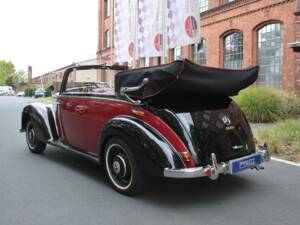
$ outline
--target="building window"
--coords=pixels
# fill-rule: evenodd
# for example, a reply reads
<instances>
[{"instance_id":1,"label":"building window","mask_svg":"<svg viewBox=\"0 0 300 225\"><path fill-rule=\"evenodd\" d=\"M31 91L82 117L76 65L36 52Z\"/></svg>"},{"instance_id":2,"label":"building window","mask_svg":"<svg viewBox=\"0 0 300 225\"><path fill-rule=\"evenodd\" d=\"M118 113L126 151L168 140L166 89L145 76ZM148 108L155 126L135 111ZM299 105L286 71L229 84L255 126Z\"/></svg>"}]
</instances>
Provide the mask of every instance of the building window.
<instances>
[{"instance_id":1,"label":"building window","mask_svg":"<svg viewBox=\"0 0 300 225\"><path fill-rule=\"evenodd\" d=\"M229 3L234 1L236 0L224 0L224 3Z\"/></svg>"},{"instance_id":2,"label":"building window","mask_svg":"<svg viewBox=\"0 0 300 225\"><path fill-rule=\"evenodd\" d=\"M104 3L104 10L105 12L104 13L105 17L109 17L110 15L110 0L105 0Z\"/></svg>"},{"instance_id":3,"label":"building window","mask_svg":"<svg viewBox=\"0 0 300 225\"><path fill-rule=\"evenodd\" d=\"M142 67L149 67L149 57L142 57L139 59L140 61L139 60L140 64L139 66Z\"/></svg>"},{"instance_id":4,"label":"building window","mask_svg":"<svg viewBox=\"0 0 300 225\"><path fill-rule=\"evenodd\" d=\"M300 11L300 0L297 0L296 9L295 14L298 15L299 15Z\"/></svg>"},{"instance_id":5,"label":"building window","mask_svg":"<svg viewBox=\"0 0 300 225\"><path fill-rule=\"evenodd\" d=\"M192 45L192 58L195 63L202 65L206 65L206 42L203 38L200 43Z\"/></svg>"},{"instance_id":6,"label":"building window","mask_svg":"<svg viewBox=\"0 0 300 225\"><path fill-rule=\"evenodd\" d=\"M111 42L110 35L110 30L106 30L105 32L105 36L104 41L105 42L104 45L105 48L109 48L110 46L110 40Z\"/></svg>"},{"instance_id":7,"label":"building window","mask_svg":"<svg viewBox=\"0 0 300 225\"><path fill-rule=\"evenodd\" d=\"M282 66L283 50L282 29L282 25L279 23L272 23L274 24L269 24L265 26L258 30L258 62L260 66L259 75L257 82L257 84L273 88L278 88L278 89L282 87Z\"/></svg>"},{"instance_id":8,"label":"building window","mask_svg":"<svg viewBox=\"0 0 300 225\"><path fill-rule=\"evenodd\" d=\"M161 57L153 57L153 65L161 65Z\"/></svg>"},{"instance_id":9,"label":"building window","mask_svg":"<svg viewBox=\"0 0 300 225\"><path fill-rule=\"evenodd\" d=\"M205 11L208 10L208 0L199 0L200 9L200 13Z\"/></svg>"},{"instance_id":10,"label":"building window","mask_svg":"<svg viewBox=\"0 0 300 225\"><path fill-rule=\"evenodd\" d=\"M181 47L177 47L173 49L173 60L178 60L182 59L183 53L183 48Z\"/></svg>"},{"instance_id":11,"label":"building window","mask_svg":"<svg viewBox=\"0 0 300 225\"><path fill-rule=\"evenodd\" d=\"M224 68L233 69L239 69L243 67L243 34L240 32L234 32L224 38L223 60Z\"/></svg>"}]
</instances>

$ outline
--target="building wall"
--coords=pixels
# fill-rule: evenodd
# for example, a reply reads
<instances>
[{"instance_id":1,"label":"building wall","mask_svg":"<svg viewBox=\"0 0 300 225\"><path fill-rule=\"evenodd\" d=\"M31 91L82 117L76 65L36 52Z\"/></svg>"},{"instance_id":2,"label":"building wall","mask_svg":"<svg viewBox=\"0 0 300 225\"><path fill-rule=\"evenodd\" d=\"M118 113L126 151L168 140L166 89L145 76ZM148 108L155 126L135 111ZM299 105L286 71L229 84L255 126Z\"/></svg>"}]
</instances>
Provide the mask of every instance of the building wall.
<instances>
[{"instance_id":1,"label":"building wall","mask_svg":"<svg viewBox=\"0 0 300 225\"><path fill-rule=\"evenodd\" d=\"M62 81L65 70L72 66L77 65L93 65L98 63L98 59L92 59L88 60L69 65L63 68L44 74L36 77L32 79L32 84L35 86L42 87L42 86L46 88L50 85L56 84L55 85L55 89L58 90ZM86 71L81 71L71 72L70 76L69 77L70 82L80 82L87 81L87 80L91 82L99 82L100 80L97 76L97 71L95 70L84 70Z\"/></svg>"},{"instance_id":2,"label":"building wall","mask_svg":"<svg viewBox=\"0 0 300 225\"><path fill-rule=\"evenodd\" d=\"M296 9L296 0L238 0L228 3L228 0L208 0L209 5L209 9L201 14L201 35L206 41L206 65L214 67L223 67L223 37L227 34L234 30L238 30L243 32L244 41L243 52L243 67L246 67L257 64L257 31L263 26L269 23L276 22L280 22L283 27L283 89L300 92L300 55L288 47L288 43L294 42L300 35L300 20L294 13ZM99 22L98 63L114 63L113 46L109 48L104 48L104 33L106 29L111 29L111 42L113 45L113 0L111 0L111 16L107 18L104 17L104 0L99 0ZM192 55L191 46L183 46L183 57L191 59ZM170 63L173 59L173 50L169 50L168 59ZM113 80L115 74L111 73L104 79ZM153 60L149 59L150 65L153 65ZM136 62L135 67L141 63Z\"/></svg>"},{"instance_id":3,"label":"building wall","mask_svg":"<svg viewBox=\"0 0 300 225\"><path fill-rule=\"evenodd\" d=\"M295 23L296 17L294 14L296 7L296 0L243 0L241 1L236 1L221 8L209 10L203 13L201 19L202 37L207 40L207 66L223 66L223 35L232 30L238 30L243 32L244 36L244 65L245 67L253 65L257 63L257 32L262 26L275 21L282 23L283 27L283 88L287 90L293 90L300 87L297 85L297 77L295 69L295 61L296 53L294 53L292 49L288 48L288 43L295 41Z\"/></svg>"}]
</instances>

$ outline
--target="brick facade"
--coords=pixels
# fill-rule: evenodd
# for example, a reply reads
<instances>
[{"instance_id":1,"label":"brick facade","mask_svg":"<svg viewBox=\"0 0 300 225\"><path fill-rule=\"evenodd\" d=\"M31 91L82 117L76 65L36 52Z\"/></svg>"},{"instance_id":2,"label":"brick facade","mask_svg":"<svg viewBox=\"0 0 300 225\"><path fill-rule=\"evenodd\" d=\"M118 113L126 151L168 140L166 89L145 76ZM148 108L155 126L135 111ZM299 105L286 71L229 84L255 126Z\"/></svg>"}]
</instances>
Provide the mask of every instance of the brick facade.
<instances>
[{"instance_id":1,"label":"brick facade","mask_svg":"<svg viewBox=\"0 0 300 225\"><path fill-rule=\"evenodd\" d=\"M300 53L293 52L293 49L288 47L288 44L300 39L300 16L296 13L297 5L297 0L238 0L227 3L229 1L223 0L208 0L208 5L209 9L201 14L201 36L206 42L206 65L214 67L223 67L223 38L228 34L234 31L238 31L243 33L243 67L254 65L258 63L257 48L258 30L264 26L275 22L282 24L282 43L283 47L282 68L282 88L286 90L300 92ZM99 0L99 26L98 51L97 53L98 63L114 63L113 36L113 0ZM183 57L191 59L192 55L191 46L183 46ZM106 30L110 30L110 47L105 46L105 34ZM105 3L110 1L110 16L105 18ZM113 80L114 74L100 74L102 80ZM173 60L172 53L173 50L169 50L168 62ZM149 62L152 66L154 60L150 58ZM136 66L140 65L137 61Z\"/></svg>"}]
</instances>

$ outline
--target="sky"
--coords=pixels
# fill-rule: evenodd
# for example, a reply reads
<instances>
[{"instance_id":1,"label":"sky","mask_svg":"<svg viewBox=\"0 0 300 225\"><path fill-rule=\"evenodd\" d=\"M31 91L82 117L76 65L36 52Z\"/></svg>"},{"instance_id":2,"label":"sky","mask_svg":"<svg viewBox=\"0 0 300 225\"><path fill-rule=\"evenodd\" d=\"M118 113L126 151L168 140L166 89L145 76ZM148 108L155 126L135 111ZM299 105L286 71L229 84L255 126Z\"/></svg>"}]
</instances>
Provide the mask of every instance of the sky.
<instances>
[{"instance_id":1,"label":"sky","mask_svg":"<svg viewBox=\"0 0 300 225\"><path fill-rule=\"evenodd\" d=\"M74 62L82 61L88 59L96 58L97 44L97 28L98 24L97 17L98 10L97 8L98 0L0 0L0 60L11 61L15 66L17 70L26 70L29 65L33 67L33 77L37 76L70 64Z\"/></svg>"}]
</instances>

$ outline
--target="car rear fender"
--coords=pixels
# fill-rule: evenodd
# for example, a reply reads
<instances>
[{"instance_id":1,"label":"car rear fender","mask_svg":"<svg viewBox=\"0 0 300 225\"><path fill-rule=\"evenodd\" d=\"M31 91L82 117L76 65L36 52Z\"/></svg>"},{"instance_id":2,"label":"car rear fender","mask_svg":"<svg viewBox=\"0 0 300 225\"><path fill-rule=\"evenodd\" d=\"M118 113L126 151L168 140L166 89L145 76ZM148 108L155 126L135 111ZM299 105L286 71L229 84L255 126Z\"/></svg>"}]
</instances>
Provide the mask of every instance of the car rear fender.
<instances>
[{"instance_id":1,"label":"car rear fender","mask_svg":"<svg viewBox=\"0 0 300 225\"><path fill-rule=\"evenodd\" d=\"M20 131L25 133L27 124L30 119L34 119L34 126L36 127L37 131L37 135L38 139L44 142L56 140L58 139L57 127L55 123L55 114L53 105L49 104L37 103L31 103L25 107L24 108L22 112L21 121L21 127Z\"/></svg>"},{"instance_id":2,"label":"car rear fender","mask_svg":"<svg viewBox=\"0 0 300 225\"><path fill-rule=\"evenodd\" d=\"M164 168L184 168L184 165L180 158L172 148L172 147L166 140L159 132L152 129L149 125L138 119L133 117L125 116L119 116L110 120L104 127L100 135L98 148L100 152L99 153L99 161L102 162L106 143L110 138L114 136L118 136L124 140L129 146L135 158L140 169L147 174L158 177L163 176L163 172Z\"/></svg>"}]
</instances>

